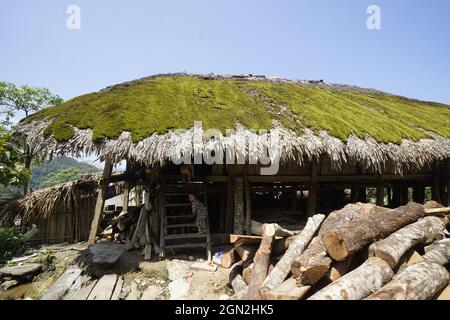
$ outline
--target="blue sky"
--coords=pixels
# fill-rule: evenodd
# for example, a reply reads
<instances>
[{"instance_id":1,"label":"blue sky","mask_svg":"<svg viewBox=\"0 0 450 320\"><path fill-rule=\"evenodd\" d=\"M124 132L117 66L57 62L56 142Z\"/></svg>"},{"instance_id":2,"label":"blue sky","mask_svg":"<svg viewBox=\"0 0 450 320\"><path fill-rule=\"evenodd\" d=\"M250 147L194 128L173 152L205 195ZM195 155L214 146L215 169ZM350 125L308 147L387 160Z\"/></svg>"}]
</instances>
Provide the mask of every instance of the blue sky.
<instances>
[{"instance_id":1,"label":"blue sky","mask_svg":"<svg viewBox=\"0 0 450 320\"><path fill-rule=\"evenodd\" d=\"M66 99L82 94L98 90L108 85L152 74L183 71L197 73L248 73L284 76L293 79L323 79L330 82L345 83L374 88L414 98L450 103L450 0L413 1L409 0L323 0L285 1L189 0L150 1L58 0L0 0L0 80L23 84L48 87ZM374 4L381 8L382 30L370 30L366 27L367 7ZM66 29L67 7L73 3L81 8L81 30Z\"/></svg>"}]
</instances>

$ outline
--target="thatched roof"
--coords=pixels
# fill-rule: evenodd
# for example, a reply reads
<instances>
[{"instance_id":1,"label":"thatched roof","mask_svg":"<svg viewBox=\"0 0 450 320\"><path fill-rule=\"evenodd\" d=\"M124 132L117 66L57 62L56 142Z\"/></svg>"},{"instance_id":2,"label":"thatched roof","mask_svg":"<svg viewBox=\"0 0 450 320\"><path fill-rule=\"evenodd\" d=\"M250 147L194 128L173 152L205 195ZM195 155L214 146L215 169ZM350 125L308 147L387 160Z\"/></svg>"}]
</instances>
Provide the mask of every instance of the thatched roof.
<instances>
[{"instance_id":1,"label":"thatched roof","mask_svg":"<svg viewBox=\"0 0 450 320\"><path fill-rule=\"evenodd\" d=\"M17 216L21 217L26 222L47 219L52 215L56 213L71 213L75 212L80 203L84 199L89 198L94 199L97 194L98 180L93 178L86 178L57 185L53 187L37 190L28 194L24 197L11 201L0 207L0 219L13 218Z\"/></svg>"},{"instance_id":2,"label":"thatched roof","mask_svg":"<svg viewBox=\"0 0 450 320\"><path fill-rule=\"evenodd\" d=\"M263 157L263 146L271 146L271 159L280 156L282 160L291 159L300 162L309 160L313 157L328 157L336 167L348 162L356 162L381 172L386 165L392 165L400 172L405 169L421 167L435 160L450 158L450 106L446 105L409 99L373 90L344 85L328 84L321 81L292 81L251 76L226 76L173 74L154 76L109 87L97 93L88 94L70 100L61 105L45 109L23 120L19 128L26 136L29 144L35 152L47 158L63 154L97 153L102 157L108 157L115 161L130 159L148 164L163 163L172 155L190 152L194 154L213 149L221 153L244 155L248 160L255 161ZM213 139L196 140L195 135L211 128L218 129ZM259 134L253 130L270 129L268 134ZM202 127L194 126L194 121L202 121ZM236 129L233 134L226 134L226 129ZM187 129L181 132L175 129Z\"/></svg>"}]
</instances>

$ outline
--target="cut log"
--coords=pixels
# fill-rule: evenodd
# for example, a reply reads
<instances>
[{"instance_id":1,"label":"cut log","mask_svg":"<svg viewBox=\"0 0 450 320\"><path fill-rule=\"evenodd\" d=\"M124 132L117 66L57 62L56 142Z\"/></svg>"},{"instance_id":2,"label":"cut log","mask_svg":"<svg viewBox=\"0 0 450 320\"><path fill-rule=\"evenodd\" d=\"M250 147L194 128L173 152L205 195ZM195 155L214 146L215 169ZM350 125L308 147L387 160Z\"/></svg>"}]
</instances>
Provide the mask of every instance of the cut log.
<instances>
[{"instance_id":1,"label":"cut log","mask_svg":"<svg viewBox=\"0 0 450 320\"><path fill-rule=\"evenodd\" d=\"M275 223L273 223L273 224L275 228L275 236L282 237L288 237L296 235L300 233L302 231L293 231L283 228L279 225ZM258 222L254 220L251 220L251 233L255 235L260 236L262 235L262 229L263 223Z\"/></svg>"},{"instance_id":2,"label":"cut log","mask_svg":"<svg viewBox=\"0 0 450 320\"><path fill-rule=\"evenodd\" d=\"M406 225L413 223L425 215L425 211L423 206L415 203L410 203L405 206L400 207L396 209L378 213L369 213L361 216L357 219L336 229L330 230L324 233L322 239L328 253L334 260L341 261L373 242L386 237Z\"/></svg>"},{"instance_id":3,"label":"cut log","mask_svg":"<svg viewBox=\"0 0 450 320\"><path fill-rule=\"evenodd\" d=\"M366 297L376 290L380 288L394 276L393 272L386 262L376 257L370 258L358 268L350 272L311 296L308 300L359 300Z\"/></svg>"},{"instance_id":4,"label":"cut log","mask_svg":"<svg viewBox=\"0 0 450 320\"><path fill-rule=\"evenodd\" d=\"M316 232L325 218L325 215L318 214L308 219L308 221L305 227L301 232L293 241L286 252L267 277L262 286L269 290L273 289L279 286L285 280L291 269L291 267L296 258L298 258L308 245Z\"/></svg>"},{"instance_id":5,"label":"cut log","mask_svg":"<svg viewBox=\"0 0 450 320\"><path fill-rule=\"evenodd\" d=\"M262 290L262 296L264 300L299 300L303 298L310 289L311 287L309 286L297 287L295 278L292 277L287 280L283 282L280 286L274 289L270 290Z\"/></svg>"},{"instance_id":6,"label":"cut log","mask_svg":"<svg viewBox=\"0 0 450 320\"><path fill-rule=\"evenodd\" d=\"M450 214L450 207L442 207L444 208L439 208L425 209L426 216L427 215L444 216L446 216Z\"/></svg>"},{"instance_id":7,"label":"cut log","mask_svg":"<svg viewBox=\"0 0 450 320\"><path fill-rule=\"evenodd\" d=\"M352 265L354 256L349 256L346 260L342 261L334 261L332 262L331 267L328 273L328 279L332 282L336 281L337 280L346 274Z\"/></svg>"},{"instance_id":8,"label":"cut log","mask_svg":"<svg viewBox=\"0 0 450 320\"><path fill-rule=\"evenodd\" d=\"M253 244L241 244L237 246L236 245L235 249L237 253L241 258L242 261L245 262L253 259L258 249L257 245Z\"/></svg>"},{"instance_id":9,"label":"cut log","mask_svg":"<svg viewBox=\"0 0 450 320\"><path fill-rule=\"evenodd\" d=\"M448 285L450 278L448 271L441 265L433 262L423 261L408 267L396 276L393 280L383 287L378 290L367 298L367 300L427 300L431 299L444 288Z\"/></svg>"},{"instance_id":10,"label":"cut log","mask_svg":"<svg viewBox=\"0 0 450 320\"><path fill-rule=\"evenodd\" d=\"M446 222L441 218L429 216L409 225L408 225L393 233L385 239L373 243L369 248L369 256L375 256L380 258L387 262L393 270L399 262L401 257L412 247L420 243L430 243L435 240L443 238Z\"/></svg>"},{"instance_id":11,"label":"cut log","mask_svg":"<svg viewBox=\"0 0 450 320\"><path fill-rule=\"evenodd\" d=\"M255 256L254 260L254 264L251 281L250 281L247 294L246 294L245 298L249 300L260 300L261 296L260 289L262 284L266 278L269 266L271 249L275 234L275 226L271 224L265 224L263 227L263 235L261 243L259 248Z\"/></svg>"},{"instance_id":12,"label":"cut log","mask_svg":"<svg viewBox=\"0 0 450 320\"><path fill-rule=\"evenodd\" d=\"M295 260L291 268L291 271L293 275L301 285L312 285L316 283L326 274L330 267L332 260L328 257L320 236L315 236L312 240L310 244L306 250Z\"/></svg>"},{"instance_id":13,"label":"cut log","mask_svg":"<svg viewBox=\"0 0 450 320\"><path fill-rule=\"evenodd\" d=\"M229 275L229 281L238 299L241 299L247 294L248 288L247 284L244 281L241 275L243 262L241 261L237 263L236 263L231 267Z\"/></svg>"},{"instance_id":14,"label":"cut log","mask_svg":"<svg viewBox=\"0 0 450 320\"><path fill-rule=\"evenodd\" d=\"M213 262L216 264L221 266L225 268L230 268L238 259L237 255L236 250L235 248L230 248L232 249L225 250L219 253L220 254L216 253L216 254L213 258Z\"/></svg>"},{"instance_id":15,"label":"cut log","mask_svg":"<svg viewBox=\"0 0 450 320\"><path fill-rule=\"evenodd\" d=\"M273 244L272 249L272 257L277 257L285 253L285 252L289 247L292 242L295 238L295 236L293 236L289 237L280 239L276 239Z\"/></svg>"},{"instance_id":16,"label":"cut log","mask_svg":"<svg viewBox=\"0 0 450 320\"><path fill-rule=\"evenodd\" d=\"M242 276L245 282L245 283L249 284L251 280L251 277L254 265L255 264L247 262L243 264Z\"/></svg>"},{"instance_id":17,"label":"cut log","mask_svg":"<svg viewBox=\"0 0 450 320\"><path fill-rule=\"evenodd\" d=\"M423 255L423 259L427 261L429 261L437 263L441 265L445 265L449 263L450 259L450 238L446 238L439 241L434 242L433 244L425 248L425 254Z\"/></svg>"},{"instance_id":18,"label":"cut log","mask_svg":"<svg viewBox=\"0 0 450 320\"><path fill-rule=\"evenodd\" d=\"M419 262L424 261L422 256L413 249L411 249L406 253L404 254L399 263L395 271L396 271L397 274L401 272L408 267L414 264Z\"/></svg>"},{"instance_id":19,"label":"cut log","mask_svg":"<svg viewBox=\"0 0 450 320\"><path fill-rule=\"evenodd\" d=\"M322 224L319 230L318 236L313 239L308 247L296 260L293 264L291 270L292 274L297 278L297 282L301 285L312 285L316 283L325 275L329 272L332 261L328 256L324 245L322 239L323 234L329 230L338 228L358 218L359 215L363 215L371 212L376 213L387 211L387 209L371 204L355 203L357 204L350 204L339 210L334 211L328 215ZM335 269L333 273L329 277L337 279L339 271ZM346 263L337 265L338 268L344 267Z\"/></svg>"},{"instance_id":20,"label":"cut log","mask_svg":"<svg viewBox=\"0 0 450 320\"><path fill-rule=\"evenodd\" d=\"M140 214L131 242L134 247L137 248L143 247L148 244L151 244L151 240L149 236L149 231L148 222L149 212L145 207L143 205L140 211Z\"/></svg>"}]
</instances>

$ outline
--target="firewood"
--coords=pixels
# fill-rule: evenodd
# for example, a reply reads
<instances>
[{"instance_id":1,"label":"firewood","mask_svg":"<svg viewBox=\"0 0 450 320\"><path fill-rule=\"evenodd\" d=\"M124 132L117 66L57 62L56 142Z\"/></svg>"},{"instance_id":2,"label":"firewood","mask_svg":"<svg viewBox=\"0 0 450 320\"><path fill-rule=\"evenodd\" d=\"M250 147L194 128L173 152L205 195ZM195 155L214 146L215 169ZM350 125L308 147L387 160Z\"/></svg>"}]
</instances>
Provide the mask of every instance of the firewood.
<instances>
[{"instance_id":1,"label":"firewood","mask_svg":"<svg viewBox=\"0 0 450 320\"><path fill-rule=\"evenodd\" d=\"M335 260L342 261L367 245L379 239L383 239L404 226L414 222L421 218L425 215L425 211L422 205L415 203L409 203L408 205L400 207L396 209L379 213L369 213L361 216L357 219L336 229L325 232L322 238L326 249L329 255Z\"/></svg>"},{"instance_id":2,"label":"firewood","mask_svg":"<svg viewBox=\"0 0 450 320\"><path fill-rule=\"evenodd\" d=\"M300 233L300 231L293 231L283 228L279 225L275 223L273 223L273 224L275 228L275 236L280 237L288 237L296 235ZM254 220L251 220L251 230L252 234L259 236L263 235L262 234L262 228L263 224Z\"/></svg>"},{"instance_id":3,"label":"firewood","mask_svg":"<svg viewBox=\"0 0 450 320\"><path fill-rule=\"evenodd\" d=\"M274 225L270 224L265 224L263 227L263 234L261 243L259 248L255 256L254 261L254 265L252 273L252 277L245 298L251 300L260 300L261 298L260 288L267 275L268 270L269 266L271 249L275 234L276 229Z\"/></svg>"},{"instance_id":4,"label":"firewood","mask_svg":"<svg viewBox=\"0 0 450 320\"><path fill-rule=\"evenodd\" d=\"M285 280L291 269L292 264L295 260L304 250L307 247L314 235L316 233L325 217L324 215L318 214L310 218L309 218L307 223L305 227L302 231L293 241L286 252L269 275L268 275L263 284L263 287L268 290L276 288L278 286Z\"/></svg>"},{"instance_id":5,"label":"firewood","mask_svg":"<svg viewBox=\"0 0 450 320\"><path fill-rule=\"evenodd\" d=\"M442 266L440 264L428 261L423 261L408 267L400 273L390 282L369 296L366 300L426 300L431 299L449 283L450 276L447 270Z\"/></svg>"},{"instance_id":6,"label":"firewood","mask_svg":"<svg viewBox=\"0 0 450 320\"><path fill-rule=\"evenodd\" d=\"M248 287L246 283L244 281L241 275L243 262L241 261L240 261L236 263L230 268L229 277L229 281L238 299L242 299L247 293Z\"/></svg>"},{"instance_id":7,"label":"firewood","mask_svg":"<svg viewBox=\"0 0 450 320\"><path fill-rule=\"evenodd\" d=\"M330 268L332 264L332 260L327 254L322 239L323 234L329 230L338 228L357 219L361 215L373 212L376 213L387 211L387 209L371 204L356 203L347 205L342 209L334 211L327 216L320 228L317 236L313 239L308 247L294 262L291 269L292 274L297 278L297 282L301 285L312 285L318 282L325 274L330 273L330 278L336 280L341 273L345 273L343 268L347 264L336 264L337 269L335 269L330 272Z\"/></svg>"},{"instance_id":8,"label":"firewood","mask_svg":"<svg viewBox=\"0 0 450 320\"><path fill-rule=\"evenodd\" d=\"M279 256L285 253L285 252L289 247L295 238L295 236L292 236L283 238L279 239L276 239L273 244L272 249L272 256L275 257Z\"/></svg>"},{"instance_id":9,"label":"firewood","mask_svg":"<svg viewBox=\"0 0 450 320\"><path fill-rule=\"evenodd\" d=\"M386 238L370 245L369 250L369 255L379 257L388 263L393 270L399 262L401 257L412 247L420 243L427 242L431 242L437 239L442 239L444 235L443 231L445 230L446 222L442 219L430 216L408 225L391 234Z\"/></svg>"},{"instance_id":10,"label":"firewood","mask_svg":"<svg viewBox=\"0 0 450 320\"><path fill-rule=\"evenodd\" d=\"M425 253L422 257L424 260L437 263L441 265L445 265L449 263L450 259L450 238L446 238L439 241L437 241L430 245L425 248Z\"/></svg>"},{"instance_id":11,"label":"firewood","mask_svg":"<svg viewBox=\"0 0 450 320\"><path fill-rule=\"evenodd\" d=\"M311 296L308 300L359 300L371 294L375 290L380 288L394 276L393 272L386 262L376 257L372 257L367 260L361 266L350 272Z\"/></svg>"},{"instance_id":12,"label":"firewood","mask_svg":"<svg viewBox=\"0 0 450 320\"><path fill-rule=\"evenodd\" d=\"M213 262L225 268L229 268L238 260L236 250L235 248L230 248L232 249L224 250L220 253L220 257L213 256Z\"/></svg>"},{"instance_id":13,"label":"firewood","mask_svg":"<svg viewBox=\"0 0 450 320\"><path fill-rule=\"evenodd\" d=\"M276 288L271 290L262 291L263 299L268 300L299 300L303 298L311 288L310 286L297 287L295 278L291 277Z\"/></svg>"},{"instance_id":14,"label":"firewood","mask_svg":"<svg viewBox=\"0 0 450 320\"><path fill-rule=\"evenodd\" d=\"M234 247L238 255L240 256L241 260L245 262L246 261L253 259L258 249L257 245L253 244L241 244Z\"/></svg>"},{"instance_id":15,"label":"firewood","mask_svg":"<svg viewBox=\"0 0 450 320\"><path fill-rule=\"evenodd\" d=\"M242 273L242 276L246 284L249 284L251 280L252 271L253 271L254 264L252 263L247 262L247 263L244 262Z\"/></svg>"},{"instance_id":16,"label":"firewood","mask_svg":"<svg viewBox=\"0 0 450 320\"><path fill-rule=\"evenodd\" d=\"M346 274L350 268L353 262L355 256L351 256L346 259L347 260L341 261L334 261L332 262L330 270L327 272L327 276L331 283L337 280Z\"/></svg>"}]
</instances>

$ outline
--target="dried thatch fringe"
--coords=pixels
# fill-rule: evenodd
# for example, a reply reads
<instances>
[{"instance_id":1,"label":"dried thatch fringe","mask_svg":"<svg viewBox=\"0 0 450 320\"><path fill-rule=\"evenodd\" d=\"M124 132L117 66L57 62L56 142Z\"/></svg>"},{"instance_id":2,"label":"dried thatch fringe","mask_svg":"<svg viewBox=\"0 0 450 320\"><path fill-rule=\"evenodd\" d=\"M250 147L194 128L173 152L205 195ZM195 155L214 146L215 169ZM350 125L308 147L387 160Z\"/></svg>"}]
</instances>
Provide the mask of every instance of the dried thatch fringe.
<instances>
[{"instance_id":1,"label":"dried thatch fringe","mask_svg":"<svg viewBox=\"0 0 450 320\"><path fill-rule=\"evenodd\" d=\"M53 214L60 212L79 212L78 207L84 199L89 198L95 199L97 193L98 183L97 179L90 179L88 180L81 180L60 184L56 186L35 191L22 198L11 201L0 208L0 218L14 217L17 216L21 217L25 223L42 219L47 219Z\"/></svg>"},{"instance_id":2,"label":"dried thatch fringe","mask_svg":"<svg viewBox=\"0 0 450 320\"><path fill-rule=\"evenodd\" d=\"M74 128L75 136L68 142L59 143L51 136L45 137L43 133L49 122L34 122L21 125L20 130L26 137L28 143L35 153L49 159L59 155L67 154L75 156L94 153L101 158L109 158L115 162L127 159L150 165L158 163L163 164L175 154L180 155L190 153L194 156L208 150L214 150L218 153L230 157L240 157L248 163L264 162L265 156L265 147L270 146L270 158L275 160L278 156L281 161L293 160L301 164L306 161L323 157L329 158L334 168L339 169L344 163L358 163L374 172L383 173L386 168L395 168L395 172L400 174L413 169L419 169L435 161L450 158L450 140L431 132L426 132L433 138L423 139L416 142L404 139L400 145L389 143L379 143L369 136L363 139L350 135L346 143L322 131L318 135L306 128L302 135L298 136L292 131L279 126L265 134L258 134L238 124L235 133L225 136L219 135L208 141L193 141L194 132L203 133L202 129L193 127L183 132L170 132L161 135L154 134L137 143L132 143L130 132L124 132L116 139L109 139L99 144L94 144L92 140L92 133L91 129L81 130Z\"/></svg>"}]
</instances>

